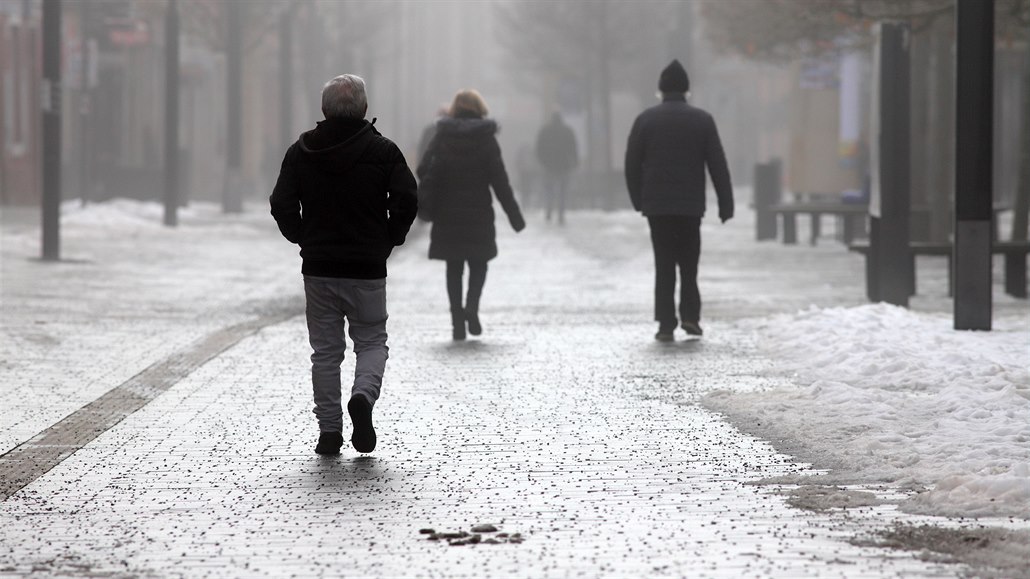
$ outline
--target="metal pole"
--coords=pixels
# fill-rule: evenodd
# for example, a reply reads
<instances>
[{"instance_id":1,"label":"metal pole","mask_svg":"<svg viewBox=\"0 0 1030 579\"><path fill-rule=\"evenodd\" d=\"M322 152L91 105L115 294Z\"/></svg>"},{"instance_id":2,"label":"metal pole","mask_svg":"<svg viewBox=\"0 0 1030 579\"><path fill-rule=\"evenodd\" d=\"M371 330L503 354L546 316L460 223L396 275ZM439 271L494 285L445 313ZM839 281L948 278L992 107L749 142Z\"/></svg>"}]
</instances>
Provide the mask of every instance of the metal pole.
<instances>
[{"instance_id":1,"label":"metal pole","mask_svg":"<svg viewBox=\"0 0 1030 579\"><path fill-rule=\"evenodd\" d=\"M43 82L42 91L43 98L42 129L42 185L43 189L42 210L42 259L46 261L56 261L60 259L61 154L61 16L62 0L43 0L42 7Z\"/></svg>"},{"instance_id":2,"label":"metal pole","mask_svg":"<svg viewBox=\"0 0 1030 579\"><path fill-rule=\"evenodd\" d=\"M89 192L89 135L87 130L90 110L89 75L91 64L90 60L88 36L89 21L88 10L89 2L83 1L79 3L80 37L80 62L79 111L79 192L81 204L85 206L88 202Z\"/></svg>"},{"instance_id":3,"label":"metal pole","mask_svg":"<svg viewBox=\"0 0 1030 579\"><path fill-rule=\"evenodd\" d=\"M230 0L224 4L227 8L227 46L226 50L227 64L227 90L226 113L228 117L227 152L227 174L226 185L223 195L223 212L228 213L242 213L242 193L241 189L242 169L242 33L243 2L239 0Z\"/></svg>"},{"instance_id":4,"label":"metal pole","mask_svg":"<svg viewBox=\"0 0 1030 579\"><path fill-rule=\"evenodd\" d=\"M614 208L616 191L614 184L612 163L611 96L612 89L610 79L610 58L609 43L607 38L608 28L608 2L599 3L599 22L598 31L600 36L599 49L599 74L601 106L601 114L603 118L603 147L602 152L604 156L602 165L603 171L602 190L604 194L604 209L609 211Z\"/></svg>"},{"instance_id":5,"label":"metal pole","mask_svg":"<svg viewBox=\"0 0 1030 579\"><path fill-rule=\"evenodd\" d=\"M164 174L164 225L175 227L178 223L177 211L179 203L179 93L179 17L177 0L169 0L165 20L165 79Z\"/></svg>"},{"instance_id":6,"label":"metal pole","mask_svg":"<svg viewBox=\"0 0 1030 579\"><path fill-rule=\"evenodd\" d=\"M284 148L290 145L295 138L292 128L292 96L295 89L293 81L293 57L292 44L293 14L291 9L287 9L280 17L279 28L280 58L280 127L281 141Z\"/></svg>"},{"instance_id":7,"label":"metal pole","mask_svg":"<svg viewBox=\"0 0 1030 579\"><path fill-rule=\"evenodd\" d=\"M990 330L992 322L991 264L992 208L994 21L994 0L957 0L957 15L955 182L955 237L953 253L955 287L954 296L954 328L958 330Z\"/></svg>"},{"instance_id":8,"label":"metal pole","mask_svg":"<svg viewBox=\"0 0 1030 579\"><path fill-rule=\"evenodd\" d=\"M879 94L873 97L879 99L879 122L880 132L876 145L879 149L879 175L872 176L879 179L880 198L878 215L871 217L870 250L873 254L875 289L872 299L906 307L912 291L913 263L909 246L910 194L910 65L909 61L910 33L907 25L899 23L882 23L881 27L880 48Z\"/></svg>"}]
</instances>

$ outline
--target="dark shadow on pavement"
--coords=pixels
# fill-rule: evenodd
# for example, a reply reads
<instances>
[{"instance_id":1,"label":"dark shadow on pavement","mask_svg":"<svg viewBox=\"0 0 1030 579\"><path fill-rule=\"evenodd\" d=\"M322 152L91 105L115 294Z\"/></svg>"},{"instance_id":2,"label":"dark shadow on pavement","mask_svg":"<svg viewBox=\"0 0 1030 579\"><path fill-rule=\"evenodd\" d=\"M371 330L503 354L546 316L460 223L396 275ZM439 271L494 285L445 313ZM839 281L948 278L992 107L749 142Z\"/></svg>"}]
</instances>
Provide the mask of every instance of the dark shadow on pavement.
<instances>
[{"instance_id":1,"label":"dark shadow on pavement","mask_svg":"<svg viewBox=\"0 0 1030 579\"><path fill-rule=\"evenodd\" d=\"M61 258L57 260L50 260L39 257L29 257L28 261L36 263L49 264L53 264L57 265L61 264L84 265L91 265L96 263L95 260L83 258Z\"/></svg>"},{"instance_id":2,"label":"dark shadow on pavement","mask_svg":"<svg viewBox=\"0 0 1030 579\"><path fill-rule=\"evenodd\" d=\"M450 341L433 346L433 349L444 354L460 355L467 354L476 354L488 352L499 354L511 349L510 345L494 343L475 339L470 339L461 341Z\"/></svg>"},{"instance_id":3,"label":"dark shadow on pavement","mask_svg":"<svg viewBox=\"0 0 1030 579\"><path fill-rule=\"evenodd\" d=\"M367 482L382 483L393 476L385 471L385 463L376 457L364 455L348 457L344 455L336 456L322 456L316 457L315 468L305 471L319 487L344 487L358 483Z\"/></svg>"},{"instance_id":4,"label":"dark shadow on pavement","mask_svg":"<svg viewBox=\"0 0 1030 579\"><path fill-rule=\"evenodd\" d=\"M695 339L679 339L673 342L668 342L664 343L655 341L648 346L646 350L656 352L663 355L671 354L694 353L700 353L705 350L703 340L694 338Z\"/></svg>"}]
</instances>

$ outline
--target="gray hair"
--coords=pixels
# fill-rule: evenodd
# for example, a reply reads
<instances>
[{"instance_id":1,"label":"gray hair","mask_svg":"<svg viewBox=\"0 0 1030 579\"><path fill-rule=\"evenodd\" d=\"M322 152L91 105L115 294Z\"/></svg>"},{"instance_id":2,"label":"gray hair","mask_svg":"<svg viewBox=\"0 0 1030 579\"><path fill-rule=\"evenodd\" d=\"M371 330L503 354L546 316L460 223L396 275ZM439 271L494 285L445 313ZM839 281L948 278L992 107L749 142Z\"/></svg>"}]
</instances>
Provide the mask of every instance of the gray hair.
<instances>
[{"instance_id":1,"label":"gray hair","mask_svg":"<svg viewBox=\"0 0 1030 579\"><path fill-rule=\"evenodd\" d=\"M323 88L321 105L323 113L326 119L333 118L348 118L363 119L367 109L367 99L364 80L360 77L352 74L345 74L336 77L327 82Z\"/></svg>"}]
</instances>

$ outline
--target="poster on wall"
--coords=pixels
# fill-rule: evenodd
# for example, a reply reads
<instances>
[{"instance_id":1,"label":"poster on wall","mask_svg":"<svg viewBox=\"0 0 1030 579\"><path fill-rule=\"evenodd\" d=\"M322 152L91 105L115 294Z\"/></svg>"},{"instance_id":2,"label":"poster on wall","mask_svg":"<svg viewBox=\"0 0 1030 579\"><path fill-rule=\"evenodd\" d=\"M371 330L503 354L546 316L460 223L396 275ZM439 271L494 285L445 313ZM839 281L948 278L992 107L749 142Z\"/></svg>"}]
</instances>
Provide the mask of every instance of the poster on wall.
<instances>
[{"instance_id":1,"label":"poster on wall","mask_svg":"<svg viewBox=\"0 0 1030 579\"><path fill-rule=\"evenodd\" d=\"M855 167L859 165L862 117L862 56L857 52L849 52L842 55L840 67L840 117L838 154L841 164L846 167Z\"/></svg>"}]
</instances>

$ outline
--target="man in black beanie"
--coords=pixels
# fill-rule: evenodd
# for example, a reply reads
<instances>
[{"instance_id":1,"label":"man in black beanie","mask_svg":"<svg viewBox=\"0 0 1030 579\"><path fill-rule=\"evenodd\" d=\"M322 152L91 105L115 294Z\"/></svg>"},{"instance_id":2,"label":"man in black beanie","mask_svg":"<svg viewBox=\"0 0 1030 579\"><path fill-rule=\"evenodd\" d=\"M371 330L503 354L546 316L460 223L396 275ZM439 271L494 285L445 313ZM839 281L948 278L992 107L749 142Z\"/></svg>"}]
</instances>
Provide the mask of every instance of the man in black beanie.
<instances>
[{"instance_id":1,"label":"man in black beanie","mask_svg":"<svg viewBox=\"0 0 1030 579\"><path fill-rule=\"evenodd\" d=\"M655 259L655 320L660 323L655 339L665 342L672 341L678 323L675 302L676 268L679 267L681 279L679 322L688 335L701 336L700 320L701 300L697 284L697 274L700 251L700 224L706 208L706 166L714 185L718 201L719 217L723 223L733 217L734 207L730 174L715 122L710 113L686 103L686 94L689 90L689 77L678 60L673 60L661 73L659 81L662 103L645 110L636 119L629 135L625 160L625 176L632 205L648 219Z\"/></svg>"}]
</instances>

